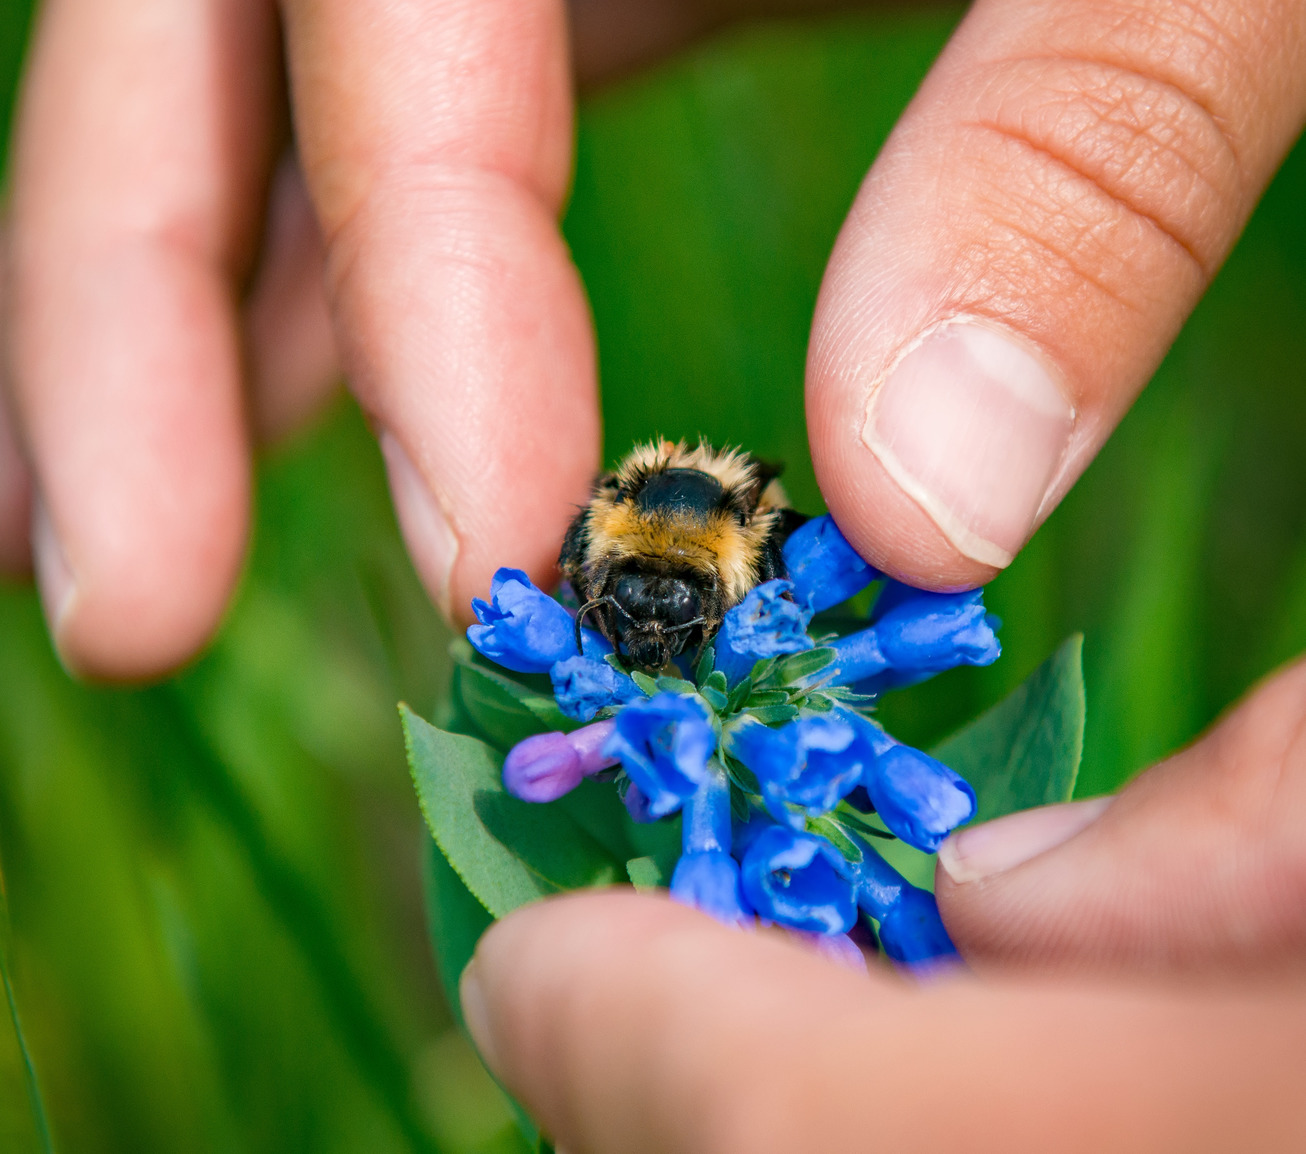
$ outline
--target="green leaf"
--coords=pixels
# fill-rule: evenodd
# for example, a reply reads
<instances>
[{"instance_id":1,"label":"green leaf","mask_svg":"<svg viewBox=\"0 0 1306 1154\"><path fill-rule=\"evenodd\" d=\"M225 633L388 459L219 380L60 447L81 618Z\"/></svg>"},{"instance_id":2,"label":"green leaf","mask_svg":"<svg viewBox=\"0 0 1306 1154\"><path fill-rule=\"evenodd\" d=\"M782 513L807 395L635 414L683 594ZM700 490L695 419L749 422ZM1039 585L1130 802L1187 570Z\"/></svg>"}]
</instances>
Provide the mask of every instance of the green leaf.
<instances>
[{"instance_id":1,"label":"green leaf","mask_svg":"<svg viewBox=\"0 0 1306 1154\"><path fill-rule=\"evenodd\" d=\"M461 974L474 953L476 943L493 922L492 916L468 889L435 843L427 842L424 894L429 934L446 1000L460 1025L465 1029L458 990Z\"/></svg>"},{"instance_id":2,"label":"green leaf","mask_svg":"<svg viewBox=\"0 0 1306 1154\"><path fill-rule=\"evenodd\" d=\"M789 694L783 689L758 690L748 697L746 705L750 709L773 705L786 704L789 700Z\"/></svg>"},{"instance_id":3,"label":"green leaf","mask_svg":"<svg viewBox=\"0 0 1306 1154\"><path fill-rule=\"evenodd\" d=\"M829 647L820 647L802 651L788 656L780 660L775 667L775 677L781 684L790 685L810 677L828 667L836 658L836 651Z\"/></svg>"},{"instance_id":4,"label":"green leaf","mask_svg":"<svg viewBox=\"0 0 1306 1154\"><path fill-rule=\"evenodd\" d=\"M656 679L656 686L659 692L667 692L679 695L695 694L698 690L694 684L684 679L667 676L661 676Z\"/></svg>"},{"instance_id":5,"label":"green leaf","mask_svg":"<svg viewBox=\"0 0 1306 1154\"><path fill-rule=\"evenodd\" d=\"M740 710L753 692L753 683L751 677L744 677L730 693L727 705L727 712L734 712Z\"/></svg>"},{"instance_id":6,"label":"green leaf","mask_svg":"<svg viewBox=\"0 0 1306 1154\"><path fill-rule=\"evenodd\" d=\"M506 750L533 734L552 731L569 731L577 727L577 723L563 715L554 702L535 693L508 678L472 665L460 664L454 670L455 686L461 703L478 728L498 748Z\"/></svg>"},{"instance_id":7,"label":"green leaf","mask_svg":"<svg viewBox=\"0 0 1306 1154\"><path fill-rule=\"evenodd\" d=\"M715 646L709 643L702 647L695 669L695 679L701 685L711 681L713 677L719 675L714 671L715 653ZM724 674L719 674L721 681L719 688L723 693L726 687Z\"/></svg>"},{"instance_id":8,"label":"green leaf","mask_svg":"<svg viewBox=\"0 0 1306 1154\"><path fill-rule=\"evenodd\" d=\"M473 738L446 733L401 707L410 765L426 821L440 849L466 886L496 918L549 892L612 884L620 878L622 858L615 857L572 816L563 803L532 804L513 797L502 788L500 759L489 747Z\"/></svg>"},{"instance_id":9,"label":"green leaf","mask_svg":"<svg viewBox=\"0 0 1306 1154\"><path fill-rule=\"evenodd\" d=\"M668 883L657 861L651 855L630 859L626 864L626 872L633 886L639 891L650 891L664 886Z\"/></svg>"},{"instance_id":10,"label":"green leaf","mask_svg":"<svg viewBox=\"0 0 1306 1154\"><path fill-rule=\"evenodd\" d=\"M787 703L762 706L758 708L750 708L749 713L756 719L764 724L771 725L780 725L792 720L798 716L800 710L795 706Z\"/></svg>"},{"instance_id":11,"label":"green leaf","mask_svg":"<svg viewBox=\"0 0 1306 1154\"><path fill-rule=\"evenodd\" d=\"M727 711L729 700L727 695L718 691L714 687L704 686L698 690L701 697L708 702L716 712L723 713Z\"/></svg>"},{"instance_id":12,"label":"green leaf","mask_svg":"<svg viewBox=\"0 0 1306 1154\"><path fill-rule=\"evenodd\" d=\"M932 750L931 754L961 774L976 791L978 806L976 822L983 822L1022 809L1071 800L1082 754L1086 706L1082 667L1082 634L1072 636L1014 692Z\"/></svg>"},{"instance_id":13,"label":"green leaf","mask_svg":"<svg viewBox=\"0 0 1306 1154\"><path fill-rule=\"evenodd\" d=\"M639 670L632 670L630 675L644 694L649 697L655 696L658 691L656 679Z\"/></svg>"},{"instance_id":14,"label":"green leaf","mask_svg":"<svg viewBox=\"0 0 1306 1154\"><path fill-rule=\"evenodd\" d=\"M728 695L729 691L728 681L724 673L718 670L713 670L707 678L701 681L700 685L702 689L711 689L723 695Z\"/></svg>"}]
</instances>

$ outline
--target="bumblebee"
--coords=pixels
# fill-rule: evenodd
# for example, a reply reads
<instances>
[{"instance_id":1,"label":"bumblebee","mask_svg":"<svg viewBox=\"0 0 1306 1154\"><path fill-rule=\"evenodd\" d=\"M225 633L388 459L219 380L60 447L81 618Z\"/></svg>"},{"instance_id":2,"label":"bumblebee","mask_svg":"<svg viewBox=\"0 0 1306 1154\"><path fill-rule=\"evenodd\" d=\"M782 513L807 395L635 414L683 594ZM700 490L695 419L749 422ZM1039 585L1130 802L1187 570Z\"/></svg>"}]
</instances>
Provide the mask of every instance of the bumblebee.
<instances>
[{"instance_id":1,"label":"bumblebee","mask_svg":"<svg viewBox=\"0 0 1306 1154\"><path fill-rule=\"evenodd\" d=\"M777 479L781 470L736 449L717 450L702 442L693 448L663 440L636 447L614 471L597 478L589 501L570 524L558 563L580 601L576 633L589 616L620 654L646 670L661 670L678 654L702 645L715 634L725 613L759 583L787 575L781 549L790 532L807 519L791 509Z\"/></svg>"}]
</instances>

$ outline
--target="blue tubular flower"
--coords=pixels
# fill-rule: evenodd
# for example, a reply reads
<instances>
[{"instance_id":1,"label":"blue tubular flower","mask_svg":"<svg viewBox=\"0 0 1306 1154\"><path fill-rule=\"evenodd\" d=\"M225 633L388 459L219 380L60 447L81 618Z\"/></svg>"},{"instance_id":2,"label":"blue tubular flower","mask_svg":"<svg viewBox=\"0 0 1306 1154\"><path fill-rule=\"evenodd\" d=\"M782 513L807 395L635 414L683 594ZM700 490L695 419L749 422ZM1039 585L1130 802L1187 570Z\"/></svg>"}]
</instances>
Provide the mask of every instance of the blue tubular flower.
<instances>
[{"instance_id":1,"label":"blue tubular flower","mask_svg":"<svg viewBox=\"0 0 1306 1154\"><path fill-rule=\"evenodd\" d=\"M650 699L633 701L622 708L614 719L614 728L604 747L604 754L619 759L634 785L647 803L647 813L656 819L673 812L692 796L706 778L708 760L716 749L716 736L704 709L694 698L670 693L661 693Z\"/></svg>"},{"instance_id":2,"label":"blue tubular flower","mask_svg":"<svg viewBox=\"0 0 1306 1154\"><path fill-rule=\"evenodd\" d=\"M772 580L755 587L741 603L727 612L715 639L715 665L733 685L749 673L757 661L765 658L798 652L812 647L813 643L806 631L811 613L785 595L793 589L789 581Z\"/></svg>"},{"instance_id":3,"label":"blue tubular flower","mask_svg":"<svg viewBox=\"0 0 1306 1154\"><path fill-rule=\"evenodd\" d=\"M629 702L643 695L631 677L612 667L607 661L583 655L574 655L554 664L549 671L557 703L564 715L582 721L590 721L603 708Z\"/></svg>"},{"instance_id":4,"label":"blue tubular flower","mask_svg":"<svg viewBox=\"0 0 1306 1154\"><path fill-rule=\"evenodd\" d=\"M901 899L880 923L880 938L885 954L893 960L916 969L927 969L942 963L960 961L959 953L943 925L934 894L908 884Z\"/></svg>"},{"instance_id":5,"label":"blue tubular flower","mask_svg":"<svg viewBox=\"0 0 1306 1154\"><path fill-rule=\"evenodd\" d=\"M941 921L934 895L911 885L873 849L861 839L856 838L864 857L853 870L857 905L880 923L880 937L885 953L894 960L913 967L924 967L958 958L957 951Z\"/></svg>"},{"instance_id":6,"label":"blue tubular flower","mask_svg":"<svg viewBox=\"0 0 1306 1154\"><path fill-rule=\"evenodd\" d=\"M473 607L479 623L468 628L467 639L482 655L511 670L523 673L547 673L554 663L576 654L575 621L562 605L534 586L524 572L501 567L492 578L490 602L474 598ZM590 630L582 630L585 654L600 659L612 649L601 636Z\"/></svg>"},{"instance_id":7,"label":"blue tubular flower","mask_svg":"<svg viewBox=\"0 0 1306 1154\"><path fill-rule=\"evenodd\" d=\"M729 750L755 774L768 809L776 820L800 829L807 814L790 811L785 804L789 802L814 814L829 812L861 779L874 754L850 722L839 716L824 714L797 719L776 730L749 719L742 721L729 733Z\"/></svg>"},{"instance_id":8,"label":"blue tubular flower","mask_svg":"<svg viewBox=\"0 0 1306 1154\"><path fill-rule=\"evenodd\" d=\"M744 896L760 916L791 928L826 934L846 933L854 923L856 914L852 881L842 855L825 839L777 825L764 830L754 838L742 858L741 875Z\"/></svg>"},{"instance_id":9,"label":"blue tubular flower","mask_svg":"<svg viewBox=\"0 0 1306 1154\"><path fill-rule=\"evenodd\" d=\"M743 924L751 914L741 890L739 867L730 854L731 820L729 785L720 763L712 763L698 788L685 804L683 822L683 853L676 866L670 888L672 899L699 909L726 924Z\"/></svg>"},{"instance_id":10,"label":"blue tubular flower","mask_svg":"<svg viewBox=\"0 0 1306 1154\"><path fill-rule=\"evenodd\" d=\"M830 516L826 514L808 521L790 535L782 550L795 600L813 613L835 606L853 596L879 577L879 573L859 556L847 541Z\"/></svg>"},{"instance_id":11,"label":"blue tubular flower","mask_svg":"<svg viewBox=\"0 0 1306 1154\"><path fill-rule=\"evenodd\" d=\"M987 665L995 661L1002 651L994 633L1000 622L983 608L981 589L957 594L930 593L891 581L877 604L872 628L835 640L837 679L840 683L855 683L860 692L878 693L916 683L958 665Z\"/></svg>"},{"instance_id":12,"label":"blue tubular flower","mask_svg":"<svg viewBox=\"0 0 1306 1154\"><path fill-rule=\"evenodd\" d=\"M555 732L532 735L516 745L507 755L503 768L503 781L506 790L515 797L532 802L553 801L574 789L582 779L614 764L616 759L602 752L615 724L609 719L567 734Z\"/></svg>"},{"instance_id":13,"label":"blue tubular flower","mask_svg":"<svg viewBox=\"0 0 1306 1154\"><path fill-rule=\"evenodd\" d=\"M855 728L874 755L866 761L861 782L877 812L890 831L907 843L932 854L952 830L970 820L976 812L976 797L970 785L953 770L923 752L898 742L872 722L846 711L839 713Z\"/></svg>"}]
</instances>

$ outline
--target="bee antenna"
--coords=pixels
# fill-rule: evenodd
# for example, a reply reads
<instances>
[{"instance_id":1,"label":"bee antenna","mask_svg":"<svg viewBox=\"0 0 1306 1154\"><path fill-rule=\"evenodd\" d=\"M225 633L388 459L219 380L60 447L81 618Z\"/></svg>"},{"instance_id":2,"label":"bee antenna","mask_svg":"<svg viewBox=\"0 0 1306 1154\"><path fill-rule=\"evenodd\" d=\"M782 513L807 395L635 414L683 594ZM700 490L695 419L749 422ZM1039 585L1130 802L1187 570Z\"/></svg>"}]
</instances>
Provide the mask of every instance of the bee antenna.
<instances>
[{"instance_id":1,"label":"bee antenna","mask_svg":"<svg viewBox=\"0 0 1306 1154\"><path fill-rule=\"evenodd\" d=\"M599 606L611 600L611 598L606 596L593 599L582 606L579 610L575 619L575 640L578 654L583 653L582 636L582 625L585 617L593 610Z\"/></svg>"},{"instance_id":2,"label":"bee antenna","mask_svg":"<svg viewBox=\"0 0 1306 1154\"><path fill-rule=\"evenodd\" d=\"M672 633L684 631L707 623L707 619L701 616L688 622L665 629L665 632Z\"/></svg>"}]
</instances>

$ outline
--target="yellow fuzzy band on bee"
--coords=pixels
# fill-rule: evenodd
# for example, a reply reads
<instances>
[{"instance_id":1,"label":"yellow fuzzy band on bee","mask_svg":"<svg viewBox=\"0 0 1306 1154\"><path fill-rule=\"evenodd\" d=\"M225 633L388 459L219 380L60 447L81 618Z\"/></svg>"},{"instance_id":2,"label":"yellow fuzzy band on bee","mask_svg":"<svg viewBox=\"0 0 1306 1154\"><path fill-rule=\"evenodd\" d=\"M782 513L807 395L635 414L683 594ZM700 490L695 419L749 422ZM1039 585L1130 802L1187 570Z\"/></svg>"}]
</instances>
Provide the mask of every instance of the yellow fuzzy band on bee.
<instances>
[{"instance_id":1,"label":"yellow fuzzy band on bee","mask_svg":"<svg viewBox=\"0 0 1306 1154\"><path fill-rule=\"evenodd\" d=\"M704 520L690 515L644 514L631 504L600 497L591 504L590 516L592 532L586 560L587 568L637 557L657 565L682 566L710 578L719 577L727 607L737 603L758 581L755 559L770 530L774 513L762 511L743 527L730 513L714 513Z\"/></svg>"}]
</instances>

